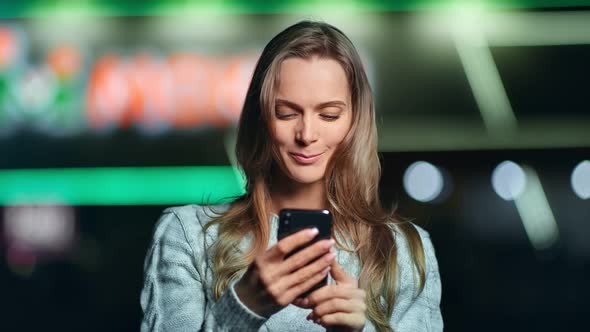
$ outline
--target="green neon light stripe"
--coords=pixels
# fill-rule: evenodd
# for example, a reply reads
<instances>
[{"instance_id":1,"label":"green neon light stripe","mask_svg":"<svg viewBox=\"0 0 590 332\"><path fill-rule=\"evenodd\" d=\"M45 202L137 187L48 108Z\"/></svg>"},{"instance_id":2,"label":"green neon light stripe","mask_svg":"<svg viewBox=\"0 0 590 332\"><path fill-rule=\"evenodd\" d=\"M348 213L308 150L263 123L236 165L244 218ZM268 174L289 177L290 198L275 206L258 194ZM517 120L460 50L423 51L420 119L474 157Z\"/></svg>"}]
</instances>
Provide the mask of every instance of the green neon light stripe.
<instances>
[{"instance_id":1,"label":"green neon light stripe","mask_svg":"<svg viewBox=\"0 0 590 332\"><path fill-rule=\"evenodd\" d=\"M147 1L125 0L97 0L75 1L51 0L26 0L22 1L0 1L0 18L67 16L146 16L179 15L190 13L215 12L225 14L251 14L303 12L320 8L328 10L339 10L344 7L356 10L385 11L404 11L438 9L455 5L459 3L472 3L477 2L491 8L503 9L518 8L542 8L590 6L590 1L586 0L482 0L478 1L468 0L327 0L320 1L312 0L270 1L266 0L225 0L221 1L201 0L153 0Z\"/></svg>"},{"instance_id":2,"label":"green neon light stripe","mask_svg":"<svg viewBox=\"0 0 590 332\"><path fill-rule=\"evenodd\" d=\"M216 203L230 201L231 197L243 194L243 181L237 177L234 168L230 166L201 166L199 167L161 167L145 168L139 167L115 168L34 169L0 170L0 205L27 204L104 205L138 205L204 203Z\"/></svg>"}]
</instances>

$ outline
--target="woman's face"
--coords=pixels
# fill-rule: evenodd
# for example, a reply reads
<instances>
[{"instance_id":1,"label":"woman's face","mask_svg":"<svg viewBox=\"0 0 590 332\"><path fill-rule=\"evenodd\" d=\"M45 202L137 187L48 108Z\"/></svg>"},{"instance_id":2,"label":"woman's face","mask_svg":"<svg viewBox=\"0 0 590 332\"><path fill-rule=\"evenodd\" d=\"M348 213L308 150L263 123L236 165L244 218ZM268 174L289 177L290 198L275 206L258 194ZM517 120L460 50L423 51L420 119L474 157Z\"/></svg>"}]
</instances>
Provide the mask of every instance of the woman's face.
<instances>
[{"instance_id":1,"label":"woman's face","mask_svg":"<svg viewBox=\"0 0 590 332\"><path fill-rule=\"evenodd\" d=\"M283 171L292 180L302 184L314 183L323 179L327 164L335 150L349 131L352 121L351 98L347 78L342 66L334 59L313 57L309 59L295 58L289 58L283 61L280 68L280 79L279 86L276 92L275 109L272 118L272 129L273 142L278 150L280 155L279 163Z\"/></svg>"}]
</instances>

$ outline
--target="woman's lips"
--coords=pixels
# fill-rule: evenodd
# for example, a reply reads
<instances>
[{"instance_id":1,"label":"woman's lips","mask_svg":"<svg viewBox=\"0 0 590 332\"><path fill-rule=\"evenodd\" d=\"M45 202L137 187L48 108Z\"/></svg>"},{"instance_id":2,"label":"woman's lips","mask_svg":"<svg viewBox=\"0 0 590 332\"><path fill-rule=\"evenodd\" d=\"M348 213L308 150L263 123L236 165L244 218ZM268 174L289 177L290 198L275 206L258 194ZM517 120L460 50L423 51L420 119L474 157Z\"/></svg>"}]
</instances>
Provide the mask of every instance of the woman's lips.
<instances>
[{"instance_id":1,"label":"woman's lips","mask_svg":"<svg viewBox=\"0 0 590 332\"><path fill-rule=\"evenodd\" d=\"M314 163L320 159L323 154L323 153L318 154L314 155L307 155L295 153L289 153L292 158L297 162L304 165L309 165Z\"/></svg>"}]
</instances>

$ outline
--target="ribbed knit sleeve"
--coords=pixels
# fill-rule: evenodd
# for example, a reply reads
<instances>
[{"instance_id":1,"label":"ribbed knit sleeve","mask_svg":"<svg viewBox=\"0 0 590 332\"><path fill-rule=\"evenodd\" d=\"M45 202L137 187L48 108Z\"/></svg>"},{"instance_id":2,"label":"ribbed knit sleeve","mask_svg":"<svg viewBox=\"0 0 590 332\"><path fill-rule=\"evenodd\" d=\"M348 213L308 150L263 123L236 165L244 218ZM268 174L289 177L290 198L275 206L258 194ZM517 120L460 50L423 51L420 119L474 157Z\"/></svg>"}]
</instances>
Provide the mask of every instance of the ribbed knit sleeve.
<instances>
[{"instance_id":1,"label":"ribbed knit sleeve","mask_svg":"<svg viewBox=\"0 0 590 332\"><path fill-rule=\"evenodd\" d=\"M413 264L406 241L400 241L398 248L399 249L398 264L400 266L399 285L397 297L391 324L396 332L403 332L407 331L418 332L438 332L443 331L443 321L440 309L441 293L442 292L440 274L434 248L428 233L420 227L416 226L421 238L424 251L426 267L425 270L425 282L424 287L420 293L417 278L414 273Z\"/></svg>"},{"instance_id":2,"label":"ribbed knit sleeve","mask_svg":"<svg viewBox=\"0 0 590 332\"><path fill-rule=\"evenodd\" d=\"M187 240L187 227L182 219L183 215L178 213L173 209L167 209L156 225L152 242L146 256L144 266L144 283L140 298L143 317L141 324L141 331L258 331L267 319L256 314L243 305L239 300L233 288L233 284L227 290L215 303L207 303L206 293L203 286L204 277L202 261L206 259L202 244L197 244ZM203 230L192 227L191 232ZM195 238L205 238L199 235Z\"/></svg>"}]
</instances>

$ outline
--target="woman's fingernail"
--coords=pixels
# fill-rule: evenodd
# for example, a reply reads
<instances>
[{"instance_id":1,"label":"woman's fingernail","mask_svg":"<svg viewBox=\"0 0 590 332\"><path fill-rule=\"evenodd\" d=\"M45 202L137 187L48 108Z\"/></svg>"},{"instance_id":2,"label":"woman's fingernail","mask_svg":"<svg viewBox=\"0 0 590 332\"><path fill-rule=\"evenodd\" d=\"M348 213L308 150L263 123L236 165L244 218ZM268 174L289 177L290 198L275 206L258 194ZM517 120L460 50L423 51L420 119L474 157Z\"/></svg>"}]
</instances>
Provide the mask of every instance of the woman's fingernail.
<instances>
[{"instance_id":1,"label":"woman's fingernail","mask_svg":"<svg viewBox=\"0 0 590 332\"><path fill-rule=\"evenodd\" d=\"M328 241L323 244L323 248L326 249L330 249L334 245L334 241L332 240L330 240Z\"/></svg>"},{"instance_id":2,"label":"woman's fingernail","mask_svg":"<svg viewBox=\"0 0 590 332\"><path fill-rule=\"evenodd\" d=\"M316 228L313 228L308 231L308 236L312 237L318 234L319 232L320 231Z\"/></svg>"},{"instance_id":3,"label":"woman's fingernail","mask_svg":"<svg viewBox=\"0 0 590 332\"><path fill-rule=\"evenodd\" d=\"M323 275L329 274L328 273L330 270L330 266L329 266L327 267L323 270L322 270L320 274Z\"/></svg>"},{"instance_id":4,"label":"woman's fingernail","mask_svg":"<svg viewBox=\"0 0 590 332\"><path fill-rule=\"evenodd\" d=\"M333 253L328 253L325 257L325 261L330 262L335 258L335 254Z\"/></svg>"}]
</instances>

